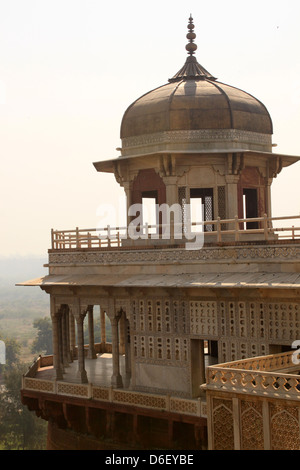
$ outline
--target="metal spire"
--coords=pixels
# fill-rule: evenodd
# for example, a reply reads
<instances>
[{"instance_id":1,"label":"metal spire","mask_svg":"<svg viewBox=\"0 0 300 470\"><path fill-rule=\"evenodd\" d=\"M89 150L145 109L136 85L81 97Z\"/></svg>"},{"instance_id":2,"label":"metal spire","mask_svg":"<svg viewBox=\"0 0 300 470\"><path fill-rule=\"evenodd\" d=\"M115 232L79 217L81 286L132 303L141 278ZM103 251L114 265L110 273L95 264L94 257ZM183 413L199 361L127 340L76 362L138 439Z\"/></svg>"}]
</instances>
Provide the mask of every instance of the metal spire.
<instances>
[{"instance_id":1,"label":"metal spire","mask_svg":"<svg viewBox=\"0 0 300 470\"><path fill-rule=\"evenodd\" d=\"M189 31L186 36L189 41L186 46L189 56L188 56L184 65L168 82L174 82L179 81L185 79L200 79L217 80L207 70L198 63L194 54L197 49L197 45L193 42L196 38L196 34L194 32L194 27L192 15L190 15L189 19L189 23L187 27Z\"/></svg>"},{"instance_id":2,"label":"metal spire","mask_svg":"<svg viewBox=\"0 0 300 470\"><path fill-rule=\"evenodd\" d=\"M191 15L190 14L189 23L187 27L189 30L189 31L186 36L189 41L190 42L186 45L186 49L191 57L197 49L197 45L194 43L194 39L196 39L196 34L193 32L194 28L193 19Z\"/></svg>"}]
</instances>

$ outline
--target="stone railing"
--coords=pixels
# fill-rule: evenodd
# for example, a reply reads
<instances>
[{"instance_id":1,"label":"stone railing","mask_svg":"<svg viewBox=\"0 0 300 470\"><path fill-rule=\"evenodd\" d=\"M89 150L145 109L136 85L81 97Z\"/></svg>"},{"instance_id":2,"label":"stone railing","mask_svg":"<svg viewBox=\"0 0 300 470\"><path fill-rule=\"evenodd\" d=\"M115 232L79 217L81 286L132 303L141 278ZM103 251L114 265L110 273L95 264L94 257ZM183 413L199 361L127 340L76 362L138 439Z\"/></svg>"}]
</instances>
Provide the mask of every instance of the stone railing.
<instances>
[{"instance_id":1,"label":"stone railing","mask_svg":"<svg viewBox=\"0 0 300 470\"><path fill-rule=\"evenodd\" d=\"M294 352L288 351L288 352L276 354L245 359L239 360L217 365L211 367L222 367L255 371L270 371L295 367L294 358Z\"/></svg>"},{"instance_id":2,"label":"stone railing","mask_svg":"<svg viewBox=\"0 0 300 470\"><path fill-rule=\"evenodd\" d=\"M151 246L160 242L170 245L181 245L189 241L184 236L185 230L189 229L190 236L203 233L205 241L218 243L225 242L229 239L237 242L242 241L245 236L258 237L264 240L275 239L289 239L291 240L300 239L300 216L274 217L269 217L266 214L262 217L247 219L247 218L220 219L219 216L216 220L192 223L188 228L180 226L176 233L173 225L150 225L146 224L139 227L139 232L134 232L134 236L130 231L133 227L114 227L108 226L101 228L65 230L51 230L51 250L87 249L101 249L120 248L129 249L143 244L147 246Z\"/></svg>"},{"instance_id":3,"label":"stone railing","mask_svg":"<svg viewBox=\"0 0 300 470\"><path fill-rule=\"evenodd\" d=\"M55 380L46 380L35 377L38 370L42 368L53 364L53 356L40 357L34 363L22 378L22 390L53 394L108 402L116 404L129 405L151 409L182 414L199 417L206 417L206 401L201 398L189 399L174 396L159 394L153 394L128 390L119 389L115 389L111 387L102 387L91 383L85 384L81 384Z\"/></svg>"},{"instance_id":4,"label":"stone railing","mask_svg":"<svg viewBox=\"0 0 300 470\"><path fill-rule=\"evenodd\" d=\"M300 372L300 365L295 365L295 352L286 353L261 357L211 366L207 368L206 374L207 382L203 387L204 389L235 392L262 395L268 395L289 399L300 399L300 375L298 375L298 368Z\"/></svg>"}]
</instances>

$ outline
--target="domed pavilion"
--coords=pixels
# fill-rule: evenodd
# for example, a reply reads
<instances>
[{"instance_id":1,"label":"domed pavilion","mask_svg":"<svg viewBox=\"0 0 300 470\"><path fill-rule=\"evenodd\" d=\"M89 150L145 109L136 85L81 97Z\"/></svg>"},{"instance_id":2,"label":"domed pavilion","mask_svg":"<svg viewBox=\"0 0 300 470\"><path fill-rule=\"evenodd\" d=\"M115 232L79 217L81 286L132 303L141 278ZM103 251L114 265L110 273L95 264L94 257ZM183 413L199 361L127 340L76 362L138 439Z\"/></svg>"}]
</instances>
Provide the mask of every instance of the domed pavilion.
<instances>
[{"instance_id":1,"label":"domed pavilion","mask_svg":"<svg viewBox=\"0 0 300 470\"><path fill-rule=\"evenodd\" d=\"M299 157L272 153L272 122L266 107L249 93L220 82L197 62L194 26L191 16L188 25L187 59L183 66L166 84L146 93L131 104L124 113L121 124L121 155L115 158L94 163L96 171L112 173L125 191L127 202L127 227L97 227L93 229L52 230L47 276L21 283L25 286L38 286L49 295L53 340L53 355L39 357L24 376L21 390L23 403L49 423L47 449L225 449L280 448L283 437L282 429L291 429L290 442L300 448L299 419L299 376L285 377L286 371L292 360L291 344L300 338L300 216L271 217L271 184L282 168L297 162ZM180 220L170 209L168 225L162 217L162 208L179 208ZM155 220L151 222L146 209L149 205L154 211ZM256 356L266 356L266 362L256 360L248 361ZM190 235L201 241L195 244Z\"/></svg>"},{"instance_id":2,"label":"domed pavilion","mask_svg":"<svg viewBox=\"0 0 300 470\"><path fill-rule=\"evenodd\" d=\"M158 204L180 204L184 213L184 204L190 206L197 200L202 208L202 221L215 219L252 218L271 216L271 202L270 187L273 179L281 170L283 166L287 166L296 161L293 157L272 154L272 121L268 111L262 102L248 93L232 86L220 82L203 67L199 64L195 56L196 47L193 19L189 18L186 50L188 54L185 64L166 84L146 93L131 104L125 112L122 120L120 136L122 141L121 156L116 159L93 163L98 171L114 173L117 180L125 189L128 205L142 203L142 199L152 198ZM257 223L253 222L247 228L258 228ZM208 232L212 226L206 225L204 229Z\"/></svg>"}]
</instances>

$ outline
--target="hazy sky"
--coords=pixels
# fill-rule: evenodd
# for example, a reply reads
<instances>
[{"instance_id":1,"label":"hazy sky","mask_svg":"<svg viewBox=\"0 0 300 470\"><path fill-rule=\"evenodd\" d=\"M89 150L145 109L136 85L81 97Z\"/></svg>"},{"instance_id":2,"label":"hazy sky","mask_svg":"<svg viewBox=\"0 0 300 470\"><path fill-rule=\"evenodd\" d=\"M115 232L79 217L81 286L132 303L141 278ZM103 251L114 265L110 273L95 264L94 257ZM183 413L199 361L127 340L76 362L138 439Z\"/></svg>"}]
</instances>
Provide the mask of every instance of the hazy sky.
<instances>
[{"instance_id":1,"label":"hazy sky","mask_svg":"<svg viewBox=\"0 0 300 470\"><path fill-rule=\"evenodd\" d=\"M3 0L0 4L0 145L1 165L0 204L1 229L0 238L0 256L17 255L45 255L50 245L50 229L92 228L98 226L97 209L101 203L113 201L117 208L123 193L112 176L98 174L93 166L93 162L118 156L120 123L126 108L137 98L146 92L167 82L184 64L186 57L185 49L188 18L191 12L194 19L198 49L196 55L198 61L220 81L247 91L263 102L270 112L274 127L273 142L279 146L273 151L300 156L300 27L300 0L262 0L258 1L216 0L212 2L165 0L140 1L66 0ZM294 215L300 212L299 196L300 163L283 171L273 184L273 215Z\"/></svg>"}]
</instances>

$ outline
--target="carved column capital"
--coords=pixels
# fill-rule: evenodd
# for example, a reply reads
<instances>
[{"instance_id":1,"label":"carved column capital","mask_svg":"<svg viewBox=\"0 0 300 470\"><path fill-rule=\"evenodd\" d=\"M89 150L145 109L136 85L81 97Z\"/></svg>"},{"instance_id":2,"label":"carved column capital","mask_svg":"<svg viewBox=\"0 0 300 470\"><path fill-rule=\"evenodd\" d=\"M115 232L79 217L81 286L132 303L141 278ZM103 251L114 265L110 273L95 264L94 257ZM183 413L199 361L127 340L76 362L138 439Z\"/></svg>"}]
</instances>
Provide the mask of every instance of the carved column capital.
<instances>
[{"instance_id":1,"label":"carved column capital","mask_svg":"<svg viewBox=\"0 0 300 470\"><path fill-rule=\"evenodd\" d=\"M61 304L56 302L56 298L50 295L50 313L52 321L53 321L57 320L61 313Z\"/></svg>"},{"instance_id":2,"label":"carved column capital","mask_svg":"<svg viewBox=\"0 0 300 470\"><path fill-rule=\"evenodd\" d=\"M116 317L116 303L114 298L111 297L108 299L106 311L108 318L109 316L110 321L113 321Z\"/></svg>"},{"instance_id":3,"label":"carved column capital","mask_svg":"<svg viewBox=\"0 0 300 470\"><path fill-rule=\"evenodd\" d=\"M226 174L225 176L225 180L227 184L237 184L239 182L240 176L241 175L231 174Z\"/></svg>"},{"instance_id":4,"label":"carved column capital","mask_svg":"<svg viewBox=\"0 0 300 470\"><path fill-rule=\"evenodd\" d=\"M71 306L73 315L76 320L82 317L83 319L87 313L89 306L86 304L82 304L80 301L80 299L76 299L72 304Z\"/></svg>"}]
</instances>

